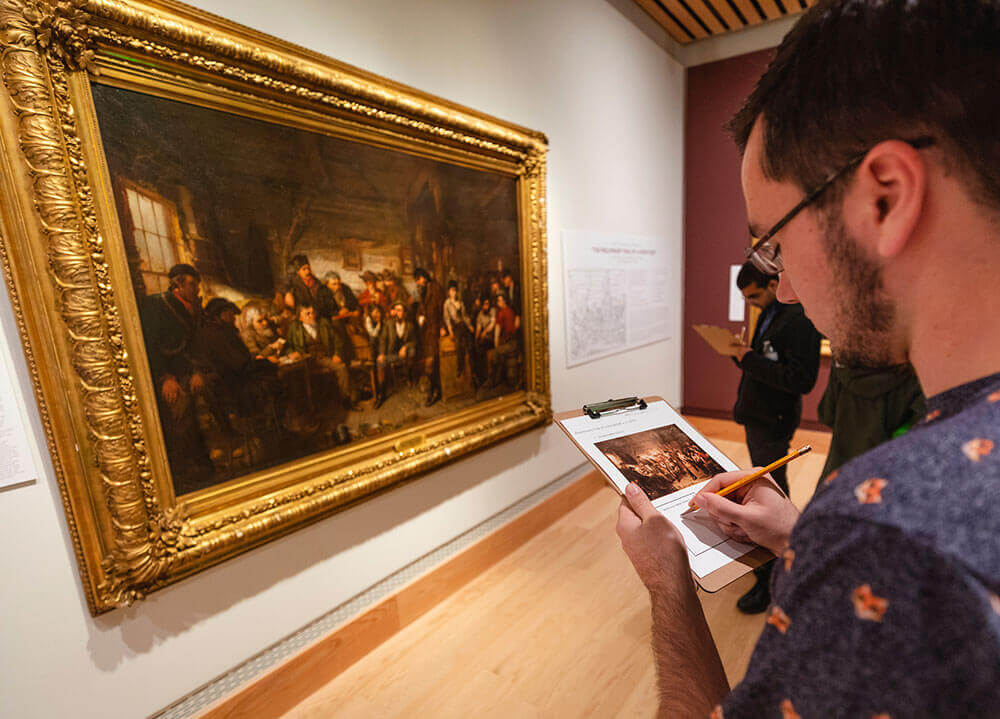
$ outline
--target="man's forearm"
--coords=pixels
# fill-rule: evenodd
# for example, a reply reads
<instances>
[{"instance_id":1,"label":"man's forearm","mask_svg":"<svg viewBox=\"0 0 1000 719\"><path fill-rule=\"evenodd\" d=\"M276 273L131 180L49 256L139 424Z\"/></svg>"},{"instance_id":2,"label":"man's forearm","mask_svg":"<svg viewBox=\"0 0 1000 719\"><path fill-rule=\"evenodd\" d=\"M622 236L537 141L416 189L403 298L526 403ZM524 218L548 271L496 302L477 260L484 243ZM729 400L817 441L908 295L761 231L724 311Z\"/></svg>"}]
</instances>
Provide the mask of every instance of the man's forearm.
<instances>
[{"instance_id":1,"label":"man's forearm","mask_svg":"<svg viewBox=\"0 0 1000 719\"><path fill-rule=\"evenodd\" d=\"M685 576L680 584L668 590L651 593L652 615L652 645L657 673L660 702L659 717L708 717L711 711L729 692L728 682L694 587Z\"/></svg>"}]
</instances>

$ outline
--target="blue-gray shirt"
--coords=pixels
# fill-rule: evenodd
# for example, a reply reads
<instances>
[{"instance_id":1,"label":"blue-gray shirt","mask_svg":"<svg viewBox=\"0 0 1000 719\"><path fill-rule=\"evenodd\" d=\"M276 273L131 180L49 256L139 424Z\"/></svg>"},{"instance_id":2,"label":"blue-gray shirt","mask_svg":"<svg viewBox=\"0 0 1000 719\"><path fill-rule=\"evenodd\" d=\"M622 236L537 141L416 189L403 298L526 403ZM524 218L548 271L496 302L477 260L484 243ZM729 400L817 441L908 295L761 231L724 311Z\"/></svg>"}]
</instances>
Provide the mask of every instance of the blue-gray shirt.
<instances>
[{"instance_id":1,"label":"blue-gray shirt","mask_svg":"<svg viewBox=\"0 0 1000 719\"><path fill-rule=\"evenodd\" d=\"M804 718L859 717L1000 717L1000 373L950 390L928 400L929 415L908 433L855 459L824 480L792 531L789 550L779 558L772 582L772 605L745 677L713 716Z\"/></svg>"}]
</instances>

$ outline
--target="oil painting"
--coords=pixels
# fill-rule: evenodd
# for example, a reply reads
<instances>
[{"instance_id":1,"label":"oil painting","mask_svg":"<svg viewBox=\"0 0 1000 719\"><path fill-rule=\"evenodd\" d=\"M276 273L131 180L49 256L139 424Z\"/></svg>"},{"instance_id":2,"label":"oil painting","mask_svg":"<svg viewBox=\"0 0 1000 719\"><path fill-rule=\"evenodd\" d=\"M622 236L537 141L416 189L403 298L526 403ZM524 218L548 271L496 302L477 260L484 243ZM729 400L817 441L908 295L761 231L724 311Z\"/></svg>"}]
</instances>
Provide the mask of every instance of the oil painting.
<instances>
[{"instance_id":1,"label":"oil painting","mask_svg":"<svg viewBox=\"0 0 1000 719\"><path fill-rule=\"evenodd\" d=\"M96 83L92 92L112 185L174 487L177 495L199 490L251 472L406 427L524 387L517 203L514 178Z\"/></svg>"}]
</instances>

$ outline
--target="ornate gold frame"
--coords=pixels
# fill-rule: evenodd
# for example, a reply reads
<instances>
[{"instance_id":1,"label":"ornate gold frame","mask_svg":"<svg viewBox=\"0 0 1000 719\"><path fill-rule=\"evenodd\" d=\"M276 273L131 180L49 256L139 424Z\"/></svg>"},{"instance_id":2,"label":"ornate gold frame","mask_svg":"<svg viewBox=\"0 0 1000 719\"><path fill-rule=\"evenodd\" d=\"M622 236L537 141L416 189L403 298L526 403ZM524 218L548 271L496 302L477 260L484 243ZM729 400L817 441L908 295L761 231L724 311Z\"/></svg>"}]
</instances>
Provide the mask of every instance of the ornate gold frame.
<instances>
[{"instance_id":1,"label":"ornate gold frame","mask_svg":"<svg viewBox=\"0 0 1000 719\"><path fill-rule=\"evenodd\" d=\"M545 136L441 100L170 0L125 3L118 0L0 0L0 237L0 254L90 608L95 615L130 603L159 588L322 517L389 486L516 433L550 422L545 211ZM97 73L108 83L191 99L210 107L251 108L258 115L516 177L519 206L528 390L485 402L403 432L251 475L234 484L175 498L170 481L132 296L113 201L90 96L90 82Z\"/></svg>"}]
</instances>

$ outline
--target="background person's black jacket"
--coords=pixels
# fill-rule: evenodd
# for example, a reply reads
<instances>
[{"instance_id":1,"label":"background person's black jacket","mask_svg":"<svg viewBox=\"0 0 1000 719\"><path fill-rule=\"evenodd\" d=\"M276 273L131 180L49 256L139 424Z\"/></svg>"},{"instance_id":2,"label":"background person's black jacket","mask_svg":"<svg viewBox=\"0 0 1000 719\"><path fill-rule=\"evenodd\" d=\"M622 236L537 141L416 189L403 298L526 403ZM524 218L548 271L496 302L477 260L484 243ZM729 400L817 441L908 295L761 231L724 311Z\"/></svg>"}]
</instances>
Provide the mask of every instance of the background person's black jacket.
<instances>
[{"instance_id":1,"label":"background person's black jacket","mask_svg":"<svg viewBox=\"0 0 1000 719\"><path fill-rule=\"evenodd\" d=\"M755 424L795 429L801 420L802 395L811 391L817 380L819 366L821 337L805 314L800 304L779 304L769 325L761 333L759 321L751 342L751 348L737 364L743 372L734 409L734 420L740 424ZM778 354L776 359L768 359L767 352Z\"/></svg>"}]
</instances>

